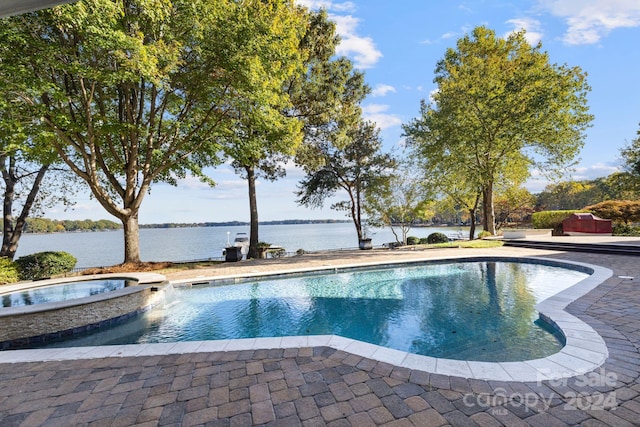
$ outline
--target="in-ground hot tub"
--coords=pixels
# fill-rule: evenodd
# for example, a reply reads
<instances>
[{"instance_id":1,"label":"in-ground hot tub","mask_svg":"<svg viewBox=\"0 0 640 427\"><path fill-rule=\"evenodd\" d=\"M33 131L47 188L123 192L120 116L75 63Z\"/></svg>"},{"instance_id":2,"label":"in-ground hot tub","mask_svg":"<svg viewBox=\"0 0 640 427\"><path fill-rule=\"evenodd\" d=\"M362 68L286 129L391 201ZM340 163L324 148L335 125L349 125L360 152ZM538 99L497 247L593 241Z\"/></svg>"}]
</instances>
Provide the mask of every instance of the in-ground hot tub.
<instances>
[{"instance_id":1,"label":"in-ground hot tub","mask_svg":"<svg viewBox=\"0 0 640 427\"><path fill-rule=\"evenodd\" d=\"M164 276L152 273L133 273L129 274L112 274L48 280L11 285L0 288L0 303L0 350L22 347L110 325L145 311L161 302L163 298L162 286L167 283Z\"/></svg>"}]
</instances>

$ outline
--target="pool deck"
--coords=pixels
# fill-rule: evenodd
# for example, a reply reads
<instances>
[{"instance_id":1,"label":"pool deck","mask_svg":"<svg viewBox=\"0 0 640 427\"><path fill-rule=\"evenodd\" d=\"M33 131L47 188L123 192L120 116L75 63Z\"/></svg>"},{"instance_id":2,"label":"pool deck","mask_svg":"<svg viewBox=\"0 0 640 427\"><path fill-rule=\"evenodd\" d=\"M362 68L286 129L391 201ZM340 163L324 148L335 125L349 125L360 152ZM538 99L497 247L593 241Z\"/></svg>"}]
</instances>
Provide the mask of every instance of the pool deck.
<instances>
[{"instance_id":1,"label":"pool deck","mask_svg":"<svg viewBox=\"0 0 640 427\"><path fill-rule=\"evenodd\" d=\"M0 426L131 426L182 425L239 426L262 425L285 426L373 426L378 425L401 426L500 426L525 425L540 426L640 426L640 306L640 257L511 247L491 249L459 249L345 251L305 255L293 258L227 263L208 269L177 272L166 276L172 282L198 283L215 277L256 275L311 269L332 269L351 265L388 263L450 257L505 256L537 257L591 264L611 269L612 276L568 306L566 311L585 322L603 338L609 354L603 364L592 372L568 378L522 382L499 379L476 379L407 368L336 348L321 339L295 342L293 338L279 348L254 349L250 340L229 345L219 352L216 342L124 346L109 349L99 348L77 349L74 358L65 350L64 360L57 360L56 351L28 350L0 352ZM640 245L640 239L621 239L622 244ZM580 237L581 243L592 239Z\"/></svg>"}]
</instances>

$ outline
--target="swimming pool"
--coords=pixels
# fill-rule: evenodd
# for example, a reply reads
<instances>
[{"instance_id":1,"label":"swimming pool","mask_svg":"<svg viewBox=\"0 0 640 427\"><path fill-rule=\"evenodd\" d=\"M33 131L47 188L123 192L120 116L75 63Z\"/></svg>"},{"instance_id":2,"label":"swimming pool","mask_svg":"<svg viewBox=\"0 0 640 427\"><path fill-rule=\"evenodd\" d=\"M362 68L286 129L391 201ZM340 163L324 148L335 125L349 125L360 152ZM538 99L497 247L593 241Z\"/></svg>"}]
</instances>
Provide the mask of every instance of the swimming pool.
<instances>
[{"instance_id":1,"label":"swimming pool","mask_svg":"<svg viewBox=\"0 0 640 427\"><path fill-rule=\"evenodd\" d=\"M40 287L34 287L0 295L1 306L0 310L3 308L28 306L56 302L66 301L91 296L122 289L128 286L138 284L135 280L120 278L111 278L107 279L78 281Z\"/></svg>"},{"instance_id":2,"label":"swimming pool","mask_svg":"<svg viewBox=\"0 0 640 427\"><path fill-rule=\"evenodd\" d=\"M288 278L249 280L235 284L213 284L176 289L170 303L146 313L127 323L91 335L49 345L53 347L65 346L149 343L243 338L333 334L412 353L450 359L488 361L509 361L535 359L558 352L563 347L562 339L539 320L535 305L549 296L558 293L588 276L586 272L537 262L478 261L474 262L447 262L320 274L308 274Z\"/></svg>"}]
</instances>

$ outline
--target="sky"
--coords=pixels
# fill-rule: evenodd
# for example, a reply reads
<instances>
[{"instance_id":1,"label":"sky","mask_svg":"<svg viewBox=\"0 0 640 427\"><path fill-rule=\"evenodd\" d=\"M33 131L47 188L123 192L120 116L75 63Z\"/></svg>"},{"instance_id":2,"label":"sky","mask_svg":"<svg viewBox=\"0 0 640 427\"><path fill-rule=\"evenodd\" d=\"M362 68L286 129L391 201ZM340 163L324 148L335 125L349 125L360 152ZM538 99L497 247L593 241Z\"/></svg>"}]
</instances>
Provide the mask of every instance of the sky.
<instances>
[{"instance_id":1,"label":"sky","mask_svg":"<svg viewBox=\"0 0 640 427\"><path fill-rule=\"evenodd\" d=\"M565 180L581 180L607 176L620 168L620 149L636 137L640 122L640 0L551 0L493 1L357 0L351 1L295 0L310 9L326 8L342 39L336 54L347 56L365 75L365 79L372 91L362 105L365 118L374 121L381 130L384 151L400 150L403 145L402 125L418 115L420 102L437 88L433 82L436 63L443 58L447 48L455 48L457 40L483 24L503 37L514 31L525 29L529 43L541 42L552 63L581 67L592 90L587 97L590 111L595 117L573 170L568 170ZM240 221L249 221L248 184L233 172L231 167L224 165L207 172L218 183L214 189L193 178L182 179L176 188L166 184L155 184L143 201L139 218L140 224ZM259 219L263 221L287 219L347 219L343 213L330 210L328 204L322 209L310 209L297 205L295 191L304 174L292 165L287 165L287 177L275 182L259 180L257 184ZM87 195L80 194L73 208L56 207L46 212L45 217L55 219L115 219ZM535 172L525 186L533 193L543 190L548 183Z\"/></svg>"}]
</instances>

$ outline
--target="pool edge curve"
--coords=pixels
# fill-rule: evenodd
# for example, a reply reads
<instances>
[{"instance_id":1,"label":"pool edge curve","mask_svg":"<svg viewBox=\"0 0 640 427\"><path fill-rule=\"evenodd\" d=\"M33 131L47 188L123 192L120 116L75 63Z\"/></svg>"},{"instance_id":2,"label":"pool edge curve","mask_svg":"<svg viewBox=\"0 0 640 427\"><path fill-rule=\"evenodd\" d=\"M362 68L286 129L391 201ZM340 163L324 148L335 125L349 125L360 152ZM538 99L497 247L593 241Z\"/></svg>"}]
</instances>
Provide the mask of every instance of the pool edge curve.
<instances>
[{"instance_id":1,"label":"pool edge curve","mask_svg":"<svg viewBox=\"0 0 640 427\"><path fill-rule=\"evenodd\" d=\"M207 352L297 348L308 347L326 347L400 367L442 375L484 380L534 382L572 377L585 374L598 368L605 362L609 353L603 338L589 325L566 311L567 305L585 295L613 275L612 270L596 265L572 261L530 256L501 256L451 256L421 260L360 263L345 265L281 270L277 272L207 277L198 277L196 282L241 279L239 278L277 276L330 270L421 263L431 261L482 259L528 260L581 267L593 271L588 277L539 303L536 307L542 318L556 327L565 336L566 344L559 352L544 358L515 362L485 362L445 359L419 355L363 342L335 335L297 336L148 344L42 349L7 350L0 352L0 363L33 362L89 359L94 358L150 356ZM185 284L194 280L171 281L172 284Z\"/></svg>"}]
</instances>

